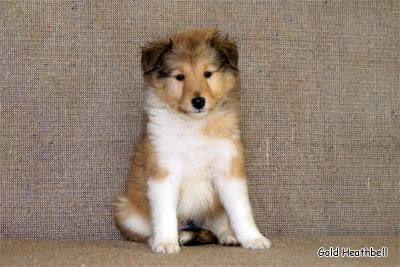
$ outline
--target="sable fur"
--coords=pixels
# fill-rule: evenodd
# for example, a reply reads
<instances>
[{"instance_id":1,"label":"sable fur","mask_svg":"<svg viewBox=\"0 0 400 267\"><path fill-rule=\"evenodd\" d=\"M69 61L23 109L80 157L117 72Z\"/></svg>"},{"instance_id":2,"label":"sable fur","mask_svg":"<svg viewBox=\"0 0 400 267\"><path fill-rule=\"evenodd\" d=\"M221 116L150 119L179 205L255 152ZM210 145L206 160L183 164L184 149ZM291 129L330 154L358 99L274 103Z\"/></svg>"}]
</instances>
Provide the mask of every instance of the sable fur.
<instances>
[{"instance_id":1,"label":"sable fur","mask_svg":"<svg viewBox=\"0 0 400 267\"><path fill-rule=\"evenodd\" d=\"M252 216L247 190L244 153L239 130L239 109L238 100L240 88L240 77L238 67L238 54L236 45L221 34L214 27L181 32L169 39L152 42L142 50L142 64L145 82L147 86L145 102L146 120L146 129L143 140L137 144L133 159L133 166L126 193L117 197L115 204L115 217L117 225L125 236L134 241L148 241L153 251L160 253L175 253L179 251L178 238L180 244L215 242L226 245L235 245L239 242L245 248L261 249L270 247L270 242L259 233ZM182 231L178 237L178 223L190 220L205 230ZM200 97L204 99L204 107L196 108L191 101Z\"/></svg>"}]
</instances>

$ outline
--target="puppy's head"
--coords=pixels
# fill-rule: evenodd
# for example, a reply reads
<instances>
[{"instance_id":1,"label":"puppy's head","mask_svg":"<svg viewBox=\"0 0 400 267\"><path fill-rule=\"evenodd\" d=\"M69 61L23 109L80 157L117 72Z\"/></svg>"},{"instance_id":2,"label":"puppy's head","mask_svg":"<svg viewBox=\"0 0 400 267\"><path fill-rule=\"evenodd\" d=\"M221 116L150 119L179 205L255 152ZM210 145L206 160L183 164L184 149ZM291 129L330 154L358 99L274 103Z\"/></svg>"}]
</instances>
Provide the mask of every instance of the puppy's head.
<instances>
[{"instance_id":1,"label":"puppy's head","mask_svg":"<svg viewBox=\"0 0 400 267\"><path fill-rule=\"evenodd\" d=\"M200 118L205 116L218 104L229 99L231 93L239 88L238 55L236 45L220 34L216 28L206 28L187 31L179 33L169 40L158 41L151 43L142 50L142 65L144 72L144 78L146 83L155 88L155 92L161 100L168 104L172 109L185 114L193 118Z\"/></svg>"}]
</instances>

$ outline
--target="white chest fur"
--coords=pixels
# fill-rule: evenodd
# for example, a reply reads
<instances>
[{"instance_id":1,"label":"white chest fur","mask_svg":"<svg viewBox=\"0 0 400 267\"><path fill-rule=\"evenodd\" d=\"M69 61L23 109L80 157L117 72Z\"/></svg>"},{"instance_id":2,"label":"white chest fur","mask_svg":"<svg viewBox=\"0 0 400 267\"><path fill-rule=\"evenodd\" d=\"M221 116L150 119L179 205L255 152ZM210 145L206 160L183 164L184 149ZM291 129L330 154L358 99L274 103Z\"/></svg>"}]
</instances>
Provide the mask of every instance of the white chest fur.
<instances>
[{"instance_id":1,"label":"white chest fur","mask_svg":"<svg viewBox=\"0 0 400 267\"><path fill-rule=\"evenodd\" d=\"M168 179L177 186L179 193L177 214L180 219L192 219L205 212L214 205L215 197L215 192L213 184L213 173L221 171L227 171L230 165L230 161L237 153L233 144L228 139L214 138L210 137L204 134L204 130L208 123L209 118L205 118L201 120L194 120L173 112L167 109L151 108L148 112L150 121L147 126L149 135L157 153L158 159L161 167L167 170L169 174Z\"/></svg>"}]
</instances>

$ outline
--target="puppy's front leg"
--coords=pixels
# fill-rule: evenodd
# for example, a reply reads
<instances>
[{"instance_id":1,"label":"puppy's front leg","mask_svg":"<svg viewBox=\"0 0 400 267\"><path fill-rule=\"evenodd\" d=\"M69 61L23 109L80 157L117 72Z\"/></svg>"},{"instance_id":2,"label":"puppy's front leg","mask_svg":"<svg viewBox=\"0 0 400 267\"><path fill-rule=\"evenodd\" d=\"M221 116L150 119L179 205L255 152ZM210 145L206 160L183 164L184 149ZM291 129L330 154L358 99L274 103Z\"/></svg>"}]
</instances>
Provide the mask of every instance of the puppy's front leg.
<instances>
[{"instance_id":1,"label":"puppy's front leg","mask_svg":"<svg viewBox=\"0 0 400 267\"><path fill-rule=\"evenodd\" d=\"M149 244L153 252L160 253L170 254L179 252L178 235L177 216L176 212L178 197L178 192L177 187L168 177L162 181L151 179L148 182L148 196L150 204L153 229L153 237L149 240Z\"/></svg>"},{"instance_id":2,"label":"puppy's front leg","mask_svg":"<svg viewBox=\"0 0 400 267\"><path fill-rule=\"evenodd\" d=\"M263 249L271 247L271 242L260 233L254 221L248 196L246 176L238 177L233 177L227 173L222 173L215 178L215 182L220 199L226 210L230 219L231 226L235 233L238 241L244 248L251 249Z\"/></svg>"}]
</instances>

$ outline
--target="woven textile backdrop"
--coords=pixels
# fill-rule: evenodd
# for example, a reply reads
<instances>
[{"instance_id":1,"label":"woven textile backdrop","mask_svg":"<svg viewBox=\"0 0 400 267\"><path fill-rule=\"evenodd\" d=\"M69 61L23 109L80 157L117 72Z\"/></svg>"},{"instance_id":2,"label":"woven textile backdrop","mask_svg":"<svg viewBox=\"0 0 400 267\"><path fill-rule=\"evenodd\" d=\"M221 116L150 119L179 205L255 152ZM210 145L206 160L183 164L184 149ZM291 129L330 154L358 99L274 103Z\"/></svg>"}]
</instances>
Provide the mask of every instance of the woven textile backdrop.
<instances>
[{"instance_id":1,"label":"woven textile backdrop","mask_svg":"<svg viewBox=\"0 0 400 267\"><path fill-rule=\"evenodd\" d=\"M1 92L0 135L0 209L1 237L26 238L94 239L122 239L113 223L111 204L116 194L123 191L129 174L134 143L141 137L144 125L142 80L140 65L140 48L149 41L184 29L214 25L235 40L239 48L242 77L242 134L246 149L250 194L257 223L265 235L322 235L399 234L400 113L399 72L399 1L180 1L165 0L121 1L21 1L3 0L0 4L0 88Z\"/></svg>"}]
</instances>

